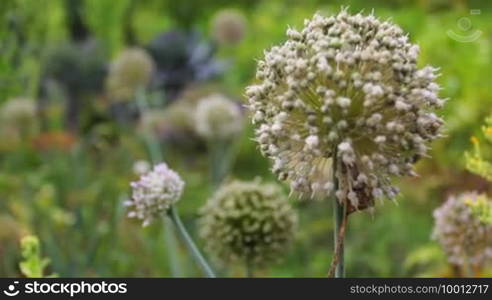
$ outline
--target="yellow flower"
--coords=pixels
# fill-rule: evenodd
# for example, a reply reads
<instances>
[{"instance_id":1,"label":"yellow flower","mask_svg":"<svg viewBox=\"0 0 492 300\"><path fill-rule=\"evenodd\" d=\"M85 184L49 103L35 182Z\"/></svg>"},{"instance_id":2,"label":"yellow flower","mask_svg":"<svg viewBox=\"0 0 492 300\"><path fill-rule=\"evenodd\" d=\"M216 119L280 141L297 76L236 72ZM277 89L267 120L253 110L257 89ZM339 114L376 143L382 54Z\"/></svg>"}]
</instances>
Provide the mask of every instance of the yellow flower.
<instances>
[{"instance_id":1,"label":"yellow flower","mask_svg":"<svg viewBox=\"0 0 492 300\"><path fill-rule=\"evenodd\" d=\"M486 127L484 130L485 134L488 135L492 135L492 127Z\"/></svg>"}]
</instances>

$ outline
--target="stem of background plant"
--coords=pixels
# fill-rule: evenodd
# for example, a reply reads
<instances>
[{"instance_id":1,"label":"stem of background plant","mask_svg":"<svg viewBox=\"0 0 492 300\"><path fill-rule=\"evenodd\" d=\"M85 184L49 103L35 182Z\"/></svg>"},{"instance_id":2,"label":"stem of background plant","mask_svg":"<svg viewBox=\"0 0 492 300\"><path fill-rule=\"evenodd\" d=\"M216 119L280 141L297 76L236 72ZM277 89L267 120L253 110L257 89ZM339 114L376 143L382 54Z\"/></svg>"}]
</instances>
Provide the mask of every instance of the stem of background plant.
<instances>
[{"instance_id":1,"label":"stem of background plant","mask_svg":"<svg viewBox=\"0 0 492 300\"><path fill-rule=\"evenodd\" d=\"M171 220L175 226L178 232L195 260L206 276L210 278L214 278L216 277L213 271L195 244L182 223L175 207L171 205L168 215Z\"/></svg>"},{"instance_id":2,"label":"stem of background plant","mask_svg":"<svg viewBox=\"0 0 492 300\"><path fill-rule=\"evenodd\" d=\"M173 277L183 277L183 270L179 256L177 239L176 234L169 225L171 225L170 221L166 219L164 229L164 234L165 242L167 246L166 248L168 255L168 259ZM163 161L163 157L162 152L158 143L153 139L152 134L145 132L144 135L144 140L149 153L150 159L153 165ZM138 88L136 95L137 105L139 110L141 114L148 109L148 105L144 89Z\"/></svg>"},{"instance_id":3,"label":"stem of background plant","mask_svg":"<svg viewBox=\"0 0 492 300\"><path fill-rule=\"evenodd\" d=\"M345 277L344 260L344 244L345 232L347 220L347 211L345 202L340 204L335 194L333 198L334 206L334 251L333 260L329 272L329 277L341 278ZM337 151L335 150L333 154L333 175L334 191L336 192L339 186L337 174L338 163L337 156Z\"/></svg>"},{"instance_id":4,"label":"stem of background plant","mask_svg":"<svg viewBox=\"0 0 492 300\"><path fill-rule=\"evenodd\" d=\"M144 134L144 140L149 152L149 155L153 164L159 163L163 160L162 153L160 146L155 140L152 133L146 132ZM145 93L145 89L137 89L136 97L138 109L141 115L148 109L148 104Z\"/></svg>"},{"instance_id":5,"label":"stem of background plant","mask_svg":"<svg viewBox=\"0 0 492 300\"><path fill-rule=\"evenodd\" d=\"M226 140L215 139L209 141L208 146L210 153L209 152L210 160L210 176L212 184L212 187L214 191L218 188L226 176L229 169L230 164L232 157L232 141Z\"/></svg>"}]
</instances>

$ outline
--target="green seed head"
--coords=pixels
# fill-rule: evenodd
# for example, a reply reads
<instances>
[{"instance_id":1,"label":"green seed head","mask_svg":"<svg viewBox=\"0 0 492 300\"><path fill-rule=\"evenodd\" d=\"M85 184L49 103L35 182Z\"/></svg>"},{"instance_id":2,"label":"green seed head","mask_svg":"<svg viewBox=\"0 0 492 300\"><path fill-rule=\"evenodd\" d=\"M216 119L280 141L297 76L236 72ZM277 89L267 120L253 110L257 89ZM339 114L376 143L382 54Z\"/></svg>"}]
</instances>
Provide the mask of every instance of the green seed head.
<instances>
[{"instance_id":1,"label":"green seed head","mask_svg":"<svg viewBox=\"0 0 492 300\"><path fill-rule=\"evenodd\" d=\"M205 243L206 250L215 256L220 262L227 263L235 262L248 263L261 266L278 260L292 240L297 223L297 216L279 186L256 181L250 182L234 181L220 188L201 210L202 216L200 220L200 235Z\"/></svg>"}]
</instances>

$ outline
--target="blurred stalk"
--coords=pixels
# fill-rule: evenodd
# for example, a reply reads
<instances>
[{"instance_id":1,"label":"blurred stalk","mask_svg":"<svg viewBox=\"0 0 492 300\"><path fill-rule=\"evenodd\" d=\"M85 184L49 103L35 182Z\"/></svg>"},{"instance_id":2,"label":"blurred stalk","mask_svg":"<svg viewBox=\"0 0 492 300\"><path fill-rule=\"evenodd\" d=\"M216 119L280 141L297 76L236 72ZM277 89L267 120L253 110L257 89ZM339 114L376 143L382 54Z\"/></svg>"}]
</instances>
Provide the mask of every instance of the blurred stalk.
<instances>
[{"instance_id":1,"label":"blurred stalk","mask_svg":"<svg viewBox=\"0 0 492 300\"><path fill-rule=\"evenodd\" d=\"M135 0L130 0L129 4L126 9L124 13L123 24L123 33L125 44L128 46L133 46L137 45L137 41L133 24L133 20L134 18L137 1Z\"/></svg>"},{"instance_id":2,"label":"blurred stalk","mask_svg":"<svg viewBox=\"0 0 492 300\"><path fill-rule=\"evenodd\" d=\"M229 163L228 147L227 143L223 141L218 139L214 139L209 142L209 146L210 168L210 176L213 190L216 190L226 175Z\"/></svg>"},{"instance_id":3,"label":"blurred stalk","mask_svg":"<svg viewBox=\"0 0 492 300\"><path fill-rule=\"evenodd\" d=\"M68 26L70 37L73 41L80 41L88 39L90 35L90 32L83 18L84 14L84 5L83 0L65 0L65 7L66 21Z\"/></svg>"},{"instance_id":4,"label":"blurred stalk","mask_svg":"<svg viewBox=\"0 0 492 300\"><path fill-rule=\"evenodd\" d=\"M144 141L146 145L152 164L156 164L163 161L163 156L160 147L159 143L154 140L153 134L148 132L144 132ZM137 109L142 117L143 114L149 107L144 88L138 88L136 92Z\"/></svg>"},{"instance_id":5,"label":"blurred stalk","mask_svg":"<svg viewBox=\"0 0 492 300\"><path fill-rule=\"evenodd\" d=\"M71 92L68 93L67 104L67 110L65 118L65 125L71 133L78 133L79 129L79 125L80 105L80 95L75 95L75 93Z\"/></svg>"},{"instance_id":6,"label":"blurred stalk","mask_svg":"<svg viewBox=\"0 0 492 300\"><path fill-rule=\"evenodd\" d=\"M169 263L171 268L171 273L173 277L183 277L183 270L179 256L177 239L174 231L172 230L170 221L166 219L164 226L164 234ZM145 132L144 135L144 141L148 150L150 158L152 165L156 164L163 161L163 157L162 152L158 143L153 139L152 134ZM140 114L141 114L148 109L148 105L144 89L142 88L137 89L136 98L137 104Z\"/></svg>"},{"instance_id":7,"label":"blurred stalk","mask_svg":"<svg viewBox=\"0 0 492 300\"><path fill-rule=\"evenodd\" d=\"M208 142L210 171L210 178L212 185L213 192L215 191L226 177L230 170L233 162L237 154L237 144L234 139L229 140L213 139Z\"/></svg>"},{"instance_id":8,"label":"blurred stalk","mask_svg":"<svg viewBox=\"0 0 492 300\"><path fill-rule=\"evenodd\" d=\"M216 277L213 271L197 247L190 236L186 229L182 223L175 207L171 206L169 210L168 216L175 226L177 230L182 238L183 242L185 243L193 257L206 276L210 278L214 278Z\"/></svg>"}]
</instances>

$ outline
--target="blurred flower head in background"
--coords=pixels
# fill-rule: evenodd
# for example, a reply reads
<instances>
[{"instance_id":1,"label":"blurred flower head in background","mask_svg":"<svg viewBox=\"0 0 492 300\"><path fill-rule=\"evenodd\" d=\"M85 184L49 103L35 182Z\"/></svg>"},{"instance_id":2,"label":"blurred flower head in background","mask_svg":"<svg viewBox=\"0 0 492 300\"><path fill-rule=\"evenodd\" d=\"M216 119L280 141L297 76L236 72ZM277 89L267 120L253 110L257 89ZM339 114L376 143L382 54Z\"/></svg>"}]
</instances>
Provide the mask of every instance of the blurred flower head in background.
<instances>
[{"instance_id":1,"label":"blurred flower head in background","mask_svg":"<svg viewBox=\"0 0 492 300\"><path fill-rule=\"evenodd\" d=\"M36 121L36 104L33 100L25 98L15 98L6 101L2 105L0 109L0 118L2 121L2 126L12 127L17 129L22 130L22 128L30 128Z\"/></svg>"},{"instance_id":2,"label":"blurred flower head in background","mask_svg":"<svg viewBox=\"0 0 492 300\"><path fill-rule=\"evenodd\" d=\"M194 127L194 120L193 116L195 108L186 102L176 101L167 106L165 109L155 109L145 111L141 116L138 126L139 131L145 134L152 134L154 138L161 143L165 143L174 149L178 149L179 153L196 153L197 150L203 151L203 147L199 147L203 143L200 138L196 135Z\"/></svg>"},{"instance_id":3,"label":"blurred flower head in background","mask_svg":"<svg viewBox=\"0 0 492 300\"><path fill-rule=\"evenodd\" d=\"M151 167L151 165L148 161L144 160L137 160L133 165L133 170L134 174L141 176L150 171Z\"/></svg>"},{"instance_id":4,"label":"blurred flower head in background","mask_svg":"<svg viewBox=\"0 0 492 300\"><path fill-rule=\"evenodd\" d=\"M105 76L107 71L106 61L100 45L96 42L92 40L87 41L58 45L49 49L43 68L43 79L46 85L50 80L54 80L57 84L61 86L67 94L74 95L78 93L98 92L102 90Z\"/></svg>"},{"instance_id":5,"label":"blurred flower head in background","mask_svg":"<svg viewBox=\"0 0 492 300\"><path fill-rule=\"evenodd\" d=\"M181 102L175 102L163 109L155 109L146 111L142 114L138 125L141 132L145 134L152 134L158 141L170 143L175 146L181 145L182 146L193 144L195 135L193 129L193 114L194 110Z\"/></svg>"},{"instance_id":6,"label":"blurred flower head in background","mask_svg":"<svg viewBox=\"0 0 492 300\"><path fill-rule=\"evenodd\" d=\"M171 145L173 149L179 149L179 153L187 153L192 155L192 157L198 157L200 153L204 153L205 147L204 138L209 139L200 135L197 131L196 118L196 112L198 104L204 99L216 94L222 89L214 84L195 84L185 88L177 100L168 105L163 109L157 109L149 110L143 113L140 119L139 128L142 132L151 132L161 142ZM238 104L234 102L234 106L238 106Z\"/></svg>"},{"instance_id":7,"label":"blurred flower head in background","mask_svg":"<svg viewBox=\"0 0 492 300\"><path fill-rule=\"evenodd\" d=\"M195 128L197 133L206 139L213 140L229 140L241 132L243 128L243 117L239 104L220 94L213 94L199 101L195 113Z\"/></svg>"},{"instance_id":8,"label":"blurred flower head in background","mask_svg":"<svg viewBox=\"0 0 492 300\"><path fill-rule=\"evenodd\" d=\"M273 160L273 171L280 179L290 181L291 189L311 197L325 197L335 192L338 200L348 203L349 212L374 206L374 199L386 196L392 200L399 190L391 184L391 176L415 175L412 164L427 152L427 142L440 136L439 130L443 122L432 110L442 107L444 101L438 97L439 86L434 82L436 69L428 66L421 69L417 67L419 47L410 43L406 34L397 26L387 21L381 21L372 15L350 15L344 10L334 16L326 17L316 14L312 19L306 20L302 31L287 29L288 40L282 45L272 47L259 62L256 76L259 83L246 88L253 120L256 125L256 138L261 148L262 153ZM332 172L334 168L339 185L336 189Z\"/></svg>"},{"instance_id":9,"label":"blurred flower head in background","mask_svg":"<svg viewBox=\"0 0 492 300\"><path fill-rule=\"evenodd\" d=\"M153 83L154 87L165 91L168 100L173 100L191 83L201 82L215 78L222 74L226 68L226 63L215 58L215 49L210 42L205 40L196 32L186 32L178 30L172 30L158 36L150 42L147 48L156 63L156 71Z\"/></svg>"},{"instance_id":10,"label":"blurred flower head in background","mask_svg":"<svg viewBox=\"0 0 492 300\"><path fill-rule=\"evenodd\" d=\"M111 99L114 100L126 101L134 99L137 89L147 87L151 79L152 74L155 67L152 57L143 49L137 48L131 48L122 51L111 64L108 76L106 79L106 89Z\"/></svg>"},{"instance_id":11,"label":"blurred flower head in background","mask_svg":"<svg viewBox=\"0 0 492 300\"><path fill-rule=\"evenodd\" d=\"M224 9L217 12L213 18L212 23L212 34L215 39L219 44L230 45L235 45L241 42L246 34L246 30L247 22L245 16L240 12L236 10L232 9Z\"/></svg>"},{"instance_id":12,"label":"blurred flower head in background","mask_svg":"<svg viewBox=\"0 0 492 300\"><path fill-rule=\"evenodd\" d=\"M165 215L173 204L179 200L182 194L185 183L177 173L171 169L163 162L154 166L152 170L142 175L138 180L131 183L131 199L124 204L130 208L128 216L132 218L137 218L143 221L143 226L147 226L155 219Z\"/></svg>"},{"instance_id":13,"label":"blurred flower head in background","mask_svg":"<svg viewBox=\"0 0 492 300\"><path fill-rule=\"evenodd\" d=\"M36 118L37 110L35 101L24 98L16 98L5 101L0 108L0 118L2 135L6 138L10 138L16 140L35 134L38 129L38 122Z\"/></svg>"},{"instance_id":14,"label":"blurred flower head in background","mask_svg":"<svg viewBox=\"0 0 492 300\"><path fill-rule=\"evenodd\" d=\"M486 195L475 193L477 192L469 192L454 196L450 196L445 203L434 211L435 225L433 233L433 238L439 242L446 253L450 263L464 267L471 266L478 267L492 262L492 225L484 223L479 217L473 213L471 205L483 201L491 202Z\"/></svg>"},{"instance_id":15,"label":"blurred flower head in background","mask_svg":"<svg viewBox=\"0 0 492 300\"><path fill-rule=\"evenodd\" d=\"M205 243L205 249L214 255L216 259L224 263L239 262L261 266L278 260L286 251L287 247L293 238L297 223L297 216L279 186L256 181L250 182L234 181L221 187L208 201L201 211L202 215L200 222L200 235Z\"/></svg>"}]
</instances>

